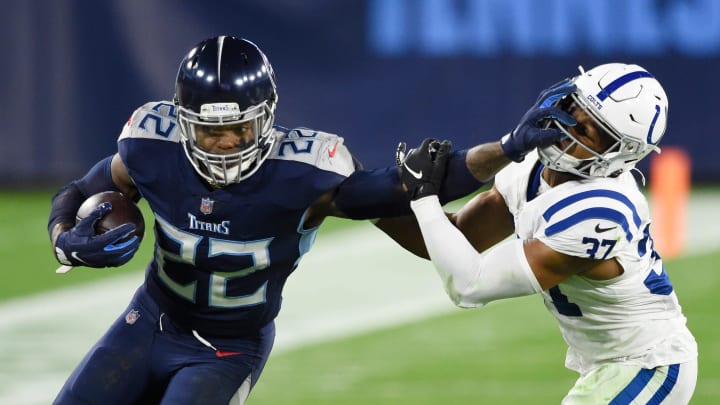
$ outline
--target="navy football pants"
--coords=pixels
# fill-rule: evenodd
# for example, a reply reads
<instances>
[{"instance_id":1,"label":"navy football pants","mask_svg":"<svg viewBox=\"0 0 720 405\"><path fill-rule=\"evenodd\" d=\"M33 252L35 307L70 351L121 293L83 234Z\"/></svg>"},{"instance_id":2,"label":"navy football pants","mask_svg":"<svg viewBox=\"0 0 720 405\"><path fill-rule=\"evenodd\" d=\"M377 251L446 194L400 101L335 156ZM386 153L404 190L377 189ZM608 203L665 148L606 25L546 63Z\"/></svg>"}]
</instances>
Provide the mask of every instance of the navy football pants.
<instances>
[{"instance_id":1,"label":"navy football pants","mask_svg":"<svg viewBox=\"0 0 720 405\"><path fill-rule=\"evenodd\" d=\"M258 379L269 355L275 335L275 328L272 322L260 330L259 336L251 338L208 338L209 342L221 352L219 356L215 350L205 345L190 332L178 329L166 315L161 315L155 303L146 295L142 286L129 306L85 357L69 378L55 400L54 404L204 404L227 404L231 401L243 400L250 388ZM238 393L242 386L243 393Z\"/></svg>"}]
</instances>

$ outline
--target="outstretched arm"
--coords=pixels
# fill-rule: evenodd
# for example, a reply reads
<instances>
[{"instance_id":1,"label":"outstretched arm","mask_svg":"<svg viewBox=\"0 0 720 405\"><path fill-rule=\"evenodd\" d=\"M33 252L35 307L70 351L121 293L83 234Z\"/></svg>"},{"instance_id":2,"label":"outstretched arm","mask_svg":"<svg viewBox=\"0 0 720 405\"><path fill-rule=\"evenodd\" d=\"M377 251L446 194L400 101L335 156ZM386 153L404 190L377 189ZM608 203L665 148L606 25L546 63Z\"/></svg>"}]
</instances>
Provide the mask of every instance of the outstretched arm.
<instances>
[{"instance_id":1,"label":"outstretched arm","mask_svg":"<svg viewBox=\"0 0 720 405\"><path fill-rule=\"evenodd\" d=\"M499 171L512 161L504 152L499 141L477 145L467 152L466 165L469 172L479 181L486 183L492 180Z\"/></svg>"},{"instance_id":2,"label":"outstretched arm","mask_svg":"<svg viewBox=\"0 0 720 405\"><path fill-rule=\"evenodd\" d=\"M622 274L622 268L615 259L600 260L573 256L558 252L536 239L521 240L511 239L480 253L473 246L473 239L469 239L448 221L436 197L426 196L411 203L428 250L437 271L449 296L458 306L467 307L482 306L490 301L533 294L555 286L572 275L583 273L597 279L609 279ZM478 223L474 225L479 228L485 224Z\"/></svg>"},{"instance_id":3,"label":"outstretched arm","mask_svg":"<svg viewBox=\"0 0 720 405\"><path fill-rule=\"evenodd\" d=\"M507 165L510 161L498 141L474 146L466 152L463 170L470 174L479 182L485 182L491 180L497 172ZM424 243L416 219L412 214L403 216L385 217L376 221L375 225L401 246L410 252L420 257L430 259ZM404 144L400 146L398 152L398 163L400 170L407 174L403 177L404 182L416 180L407 170L408 167L416 167L412 171L416 173L423 172L428 173L433 170L433 154L438 151L431 151L431 145L435 142L439 148L439 142L427 138L419 147L404 154ZM437 181L451 182L456 177L457 167L453 173L453 165L448 165L447 169L443 168L444 172L442 178ZM455 214L447 214L449 221L457 224L457 218ZM439 184L437 189L442 190L444 185ZM479 201L486 201L484 198Z\"/></svg>"},{"instance_id":4,"label":"outstretched arm","mask_svg":"<svg viewBox=\"0 0 720 405\"><path fill-rule=\"evenodd\" d=\"M480 193L467 202L457 213L444 213L450 222L460 230L478 252L482 252L506 238L513 233L514 229L513 221L504 200L498 191L494 187L486 191ZM419 257L430 259L415 215L380 219L374 224L402 247Z\"/></svg>"},{"instance_id":5,"label":"outstretched arm","mask_svg":"<svg viewBox=\"0 0 720 405\"><path fill-rule=\"evenodd\" d=\"M572 256L555 251L538 240L526 240L514 239L500 244L480 253L499 238L510 233L512 226L507 208L501 195L494 189L482 194L460 210L453 225L444 211L435 193L444 175L448 143L443 141L435 155L426 153L414 155L413 164L402 164L402 179L411 200L411 205L428 252L442 280L447 293L458 306L467 307L480 306L494 300L532 294L556 285L571 275L592 270L605 278L616 276L622 270L611 260L604 261ZM486 210L499 217L489 222ZM422 175L416 176L418 170L412 167L422 167ZM485 232L494 236L486 237Z\"/></svg>"},{"instance_id":6,"label":"outstretched arm","mask_svg":"<svg viewBox=\"0 0 720 405\"><path fill-rule=\"evenodd\" d=\"M482 253L478 252L477 248L483 249L488 242L482 231L489 225L495 225L497 229L487 228L488 232L498 238L512 228L507 216L498 222L484 223L484 208L496 206L497 213L507 212L507 208L495 189L486 193L479 199L464 207L459 213L459 218L468 235L463 234L448 218L434 192L443 174L445 156L442 148L431 160L431 164L421 177L404 178L408 193L412 200L411 205L430 256L449 296L458 306L467 307L480 306L494 300L537 293L560 282L576 272L588 270L596 265L597 261L572 257L554 251L536 240L525 241L514 239L497 245Z\"/></svg>"},{"instance_id":7,"label":"outstretched arm","mask_svg":"<svg viewBox=\"0 0 720 405\"><path fill-rule=\"evenodd\" d=\"M563 135L557 128L544 128L548 118L555 118L568 125L575 125L574 117L553 106L556 100L574 91L576 87L568 81L563 81L542 92L532 107L527 111L513 131L504 136L500 141L478 145L468 151L465 162L467 170L478 181L489 182L495 174L512 161L520 161L524 159L525 154L539 146L545 146L559 139ZM446 215L470 240L475 249L482 251L495 244L511 233L513 229L512 221L502 198L496 193L482 194L468 204L472 209L463 209L456 215ZM382 218L375 224L382 230L407 250L421 257L429 258L415 218L400 217L402 218ZM423 147L425 143L420 147L409 152L400 165L403 173L410 167L416 173L423 167L433 168L435 156ZM454 173L448 172L444 179L445 182L453 181ZM402 176L403 180L414 181L412 177Z\"/></svg>"},{"instance_id":8,"label":"outstretched arm","mask_svg":"<svg viewBox=\"0 0 720 405\"><path fill-rule=\"evenodd\" d=\"M328 216L353 219L371 219L391 217L411 216L408 198L402 187L399 168L395 166L369 170L363 169L356 164L356 170L335 189L330 191L318 198L308 212L305 223L306 228L318 225ZM483 184L469 172L467 162L469 150L454 151L448 158L448 169L451 179L444 183L438 193L441 201L449 202L470 194L480 188Z\"/></svg>"}]
</instances>

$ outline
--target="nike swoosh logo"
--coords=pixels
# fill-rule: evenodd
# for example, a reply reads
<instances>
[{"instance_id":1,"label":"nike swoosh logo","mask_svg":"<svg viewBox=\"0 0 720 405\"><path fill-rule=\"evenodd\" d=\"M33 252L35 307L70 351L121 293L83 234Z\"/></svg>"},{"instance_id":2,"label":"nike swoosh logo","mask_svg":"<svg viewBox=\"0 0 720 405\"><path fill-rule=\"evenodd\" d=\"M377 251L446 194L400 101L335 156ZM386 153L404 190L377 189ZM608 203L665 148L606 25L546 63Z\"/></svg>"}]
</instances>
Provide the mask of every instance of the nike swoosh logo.
<instances>
[{"instance_id":1,"label":"nike swoosh logo","mask_svg":"<svg viewBox=\"0 0 720 405\"><path fill-rule=\"evenodd\" d=\"M595 228L595 232L597 233L601 233L617 228L617 226L615 226L607 228L602 228L601 229L600 224L597 224Z\"/></svg>"},{"instance_id":2,"label":"nike swoosh logo","mask_svg":"<svg viewBox=\"0 0 720 405\"><path fill-rule=\"evenodd\" d=\"M403 167L414 177L419 180L422 178L422 170L418 172L417 172L413 170L405 163L403 163Z\"/></svg>"},{"instance_id":3,"label":"nike swoosh logo","mask_svg":"<svg viewBox=\"0 0 720 405\"><path fill-rule=\"evenodd\" d=\"M335 156L337 149L338 143L340 142L336 142L332 148L328 148L328 154L330 158L333 158Z\"/></svg>"},{"instance_id":4,"label":"nike swoosh logo","mask_svg":"<svg viewBox=\"0 0 720 405\"><path fill-rule=\"evenodd\" d=\"M72 253L71 251L71 256L75 259L82 263L87 264L87 262L82 259L78 257L77 252L73 251Z\"/></svg>"},{"instance_id":5,"label":"nike swoosh logo","mask_svg":"<svg viewBox=\"0 0 720 405\"><path fill-rule=\"evenodd\" d=\"M240 355L244 354L242 352L226 351L216 350L215 355L219 358L229 357L230 356Z\"/></svg>"}]
</instances>

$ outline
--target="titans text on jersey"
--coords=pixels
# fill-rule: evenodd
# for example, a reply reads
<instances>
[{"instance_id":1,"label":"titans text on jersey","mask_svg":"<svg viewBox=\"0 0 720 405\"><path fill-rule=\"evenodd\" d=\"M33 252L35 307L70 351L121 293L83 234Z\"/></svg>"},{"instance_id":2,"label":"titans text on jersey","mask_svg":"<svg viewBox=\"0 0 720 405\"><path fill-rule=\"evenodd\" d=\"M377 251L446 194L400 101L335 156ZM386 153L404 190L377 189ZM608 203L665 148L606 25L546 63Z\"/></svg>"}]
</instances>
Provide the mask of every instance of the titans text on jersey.
<instances>
[{"instance_id":1,"label":"titans text on jersey","mask_svg":"<svg viewBox=\"0 0 720 405\"><path fill-rule=\"evenodd\" d=\"M157 300L175 322L208 336L239 336L244 330L253 331L273 320L280 309L282 286L314 242L317 228L303 229L303 223L307 209L318 197L339 184L354 170L351 154L337 135L301 128L292 130L276 127L274 149L255 175L241 182L213 189L196 175L186 156L179 137L175 106L169 102L151 102L137 109L119 137L119 153L142 197L146 199L156 218L156 235L155 258L147 269L147 293Z\"/></svg>"}]
</instances>

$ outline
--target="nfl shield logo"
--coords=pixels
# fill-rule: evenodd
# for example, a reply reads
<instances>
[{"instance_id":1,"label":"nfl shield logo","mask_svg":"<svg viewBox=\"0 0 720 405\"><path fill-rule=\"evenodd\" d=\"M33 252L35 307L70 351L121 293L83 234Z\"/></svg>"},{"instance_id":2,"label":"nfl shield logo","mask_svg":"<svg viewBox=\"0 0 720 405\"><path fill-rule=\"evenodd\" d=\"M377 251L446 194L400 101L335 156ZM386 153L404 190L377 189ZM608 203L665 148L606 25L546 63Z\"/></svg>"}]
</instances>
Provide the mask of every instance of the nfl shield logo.
<instances>
[{"instance_id":1,"label":"nfl shield logo","mask_svg":"<svg viewBox=\"0 0 720 405\"><path fill-rule=\"evenodd\" d=\"M138 319L140 315L139 311L132 309L131 311L126 314L125 319L126 323L130 325L134 324Z\"/></svg>"},{"instance_id":2,"label":"nfl shield logo","mask_svg":"<svg viewBox=\"0 0 720 405\"><path fill-rule=\"evenodd\" d=\"M214 201L209 198L206 197L201 199L200 212L206 215L210 215L213 211Z\"/></svg>"}]
</instances>

